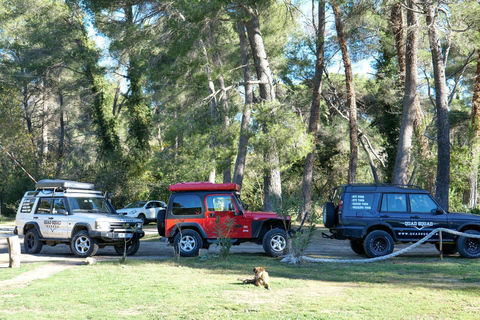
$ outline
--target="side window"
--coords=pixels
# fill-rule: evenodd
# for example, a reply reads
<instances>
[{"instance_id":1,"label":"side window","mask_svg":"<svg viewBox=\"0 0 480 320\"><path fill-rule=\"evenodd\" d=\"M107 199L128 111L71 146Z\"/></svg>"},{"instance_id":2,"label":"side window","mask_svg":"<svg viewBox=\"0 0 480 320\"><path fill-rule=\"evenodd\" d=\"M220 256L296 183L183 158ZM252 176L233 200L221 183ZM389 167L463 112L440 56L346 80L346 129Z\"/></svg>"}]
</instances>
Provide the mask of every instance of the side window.
<instances>
[{"instance_id":1,"label":"side window","mask_svg":"<svg viewBox=\"0 0 480 320\"><path fill-rule=\"evenodd\" d=\"M202 213L202 209L200 197L196 195L176 195L173 200L172 209L172 215L199 215Z\"/></svg>"},{"instance_id":2,"label":"side window","mask_svg":"<svg viewBox=\"0 0 480 320\"><path fill-rule=\"evenodd\" d=\"M230 195L213 195L215 196L211 196L207 197L207 205L208 211L229 211L229 206L232 202L232 199Z\"/></svg>"},{"instance_id":3,"label":"side window","mask_svg":"<svg viewBox=\"0 0 480 320\"><path fill-rule=\"evenodd\" d=\"M52 198L41 198L37 206L36 211L35 213L40 214L50 214L53 200Z\"/></svg>"},{"instance_id":4,"label":"side window","mask_svg":"<svg viewBox=\"0 0 480 320\"><path fill-rule=\"evenodd\" d=\"M24 199L21 206L21 212L24 213L30 213L32 210L33 206L35 202L35 199Z\"/></svg>"},{"instance_id":5,"label":"side window","mask_svg":"<svg viewBox=\"0 0 480 320\"><path fill-rule=\"evenodd\" d=\"M374 194L369 193L365 194L359 194L353 194L351 195L349 209L352 210L371 210L373 205L374 198Z\"/></svg>"},{"instance_id":6,"label":"side window","mask_svg":"<svg viewBox=\"0 0 480 320\"><path fill-rule=\"evenodd\" d=\"M407 212L406 199L406 195L404 194L384 194L382 198L382 202L381 211L384 212Z\"/></svg>"},{"instance_id":7,"label":"side window","mask_svg":"<svg viewBox=\"0 0 480 320\"><path fill-rule=\"evenodd\" d=\"M436 211L438 207L435 203L430 197L429 195L425 194L411 194L409 195L411 211L413 213L427 213L432 212L432 209Z\"/></svg>"},{"instance_id":8,"label":"side window","mask_svg":"<svg viewBox=\"0 0 480 320\"><path fill-rule=\"evenodd\" d=\"M66 210L64 202L65 201L61 198L59 198L54 200L53 205L52 213L54 214L58 214L58 211L62 209L65 210Z\"/></svg>"}]
</instances>

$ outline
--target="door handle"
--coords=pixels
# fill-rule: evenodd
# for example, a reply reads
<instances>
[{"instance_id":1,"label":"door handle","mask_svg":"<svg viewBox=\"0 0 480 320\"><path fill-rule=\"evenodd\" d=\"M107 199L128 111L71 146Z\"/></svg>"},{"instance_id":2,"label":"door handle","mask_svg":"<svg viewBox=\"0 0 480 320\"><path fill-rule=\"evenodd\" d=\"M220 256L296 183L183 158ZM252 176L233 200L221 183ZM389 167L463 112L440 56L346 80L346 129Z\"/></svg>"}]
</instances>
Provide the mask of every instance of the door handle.
<instances>
[{"instance_id":1,"label":"door handle","mask_svg":"<svg viewBox=\"0 0 480 320\"><path fill-rule=\"evenodd\" d=\"M411 216L411 218L416 219L420 219L420 217L418 216Z\"/></svg>"},{"instance_id":2,"label":"door handle","mask_svg":"<svg viewBox=\"0 0 480 320\"><path fill-rule=\"evenodd\" d=\"M55 217L50 217L47 219L53 220L54 218Z\"/></svg>"},{"instance_id":3,"label":"door handle","mask_svg":"<svg viewBox=\"0 0 480 320\"><path fill-rule=\"evenodd\" d=\"M389 216L387 215L384 215L380 216L380 218L389 218Z\"/></svg>"}]
</instances>

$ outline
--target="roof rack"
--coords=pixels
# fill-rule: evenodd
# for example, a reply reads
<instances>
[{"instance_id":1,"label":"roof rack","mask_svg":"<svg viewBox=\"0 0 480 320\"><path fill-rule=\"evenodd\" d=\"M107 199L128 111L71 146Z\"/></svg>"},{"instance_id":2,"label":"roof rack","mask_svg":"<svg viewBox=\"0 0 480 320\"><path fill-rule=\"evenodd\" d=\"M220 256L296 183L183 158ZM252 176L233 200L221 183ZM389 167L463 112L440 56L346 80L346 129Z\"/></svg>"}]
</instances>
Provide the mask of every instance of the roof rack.
<instances>
[{"instance_id":1,"label":"roof rack","mask_svg":"<svg viewBox=\"0 0 480 320\"><path fill-rule=\"evenodd\" d=\"M363 187L394 187L413 188L423 190L423 188L419 186L415 185L407 184L403 184L383 183L351 183L353 184L342 185L344 186Z\"/></svg>"},{"instance_id":2,"label":"roof rack","mask_svg":"<svg viewBox=\"0 0 480 320\"><path fill-rule=\"evenodd\" d=\"M87 190L94 190L94 184L88 183L79 182L67 180L53 179L42 179L36 183L36 190L51 190L56 191L72 189Z\"/></svg>"}]
</instances>

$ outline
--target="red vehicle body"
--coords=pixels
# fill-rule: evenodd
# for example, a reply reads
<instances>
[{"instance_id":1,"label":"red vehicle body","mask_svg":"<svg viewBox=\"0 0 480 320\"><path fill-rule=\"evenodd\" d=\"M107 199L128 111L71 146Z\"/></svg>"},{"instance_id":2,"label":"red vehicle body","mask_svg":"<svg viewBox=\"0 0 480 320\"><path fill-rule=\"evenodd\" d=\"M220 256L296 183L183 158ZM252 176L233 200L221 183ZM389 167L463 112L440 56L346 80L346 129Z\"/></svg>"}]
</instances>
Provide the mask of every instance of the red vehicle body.
<instances>
[{"instance_id":1,"label":"red vehicle body","mask_svg":"<svg viewBox=\"0 0 480 320\"><path fill-rule=\"evenodd\" d=\"M166 237L170 243L180 250L182 256L197 256L200 248L207 248L219 238L217 225L225 226L227 222L232 223L232 228L225 236L231 239L233 246L246 242L253 242L259 244L263 244L265 252L273 256L279 256L284 254L287 246L287 234L290 229L291 222L289 217L283 218L273 212L255 212L247 211L247 207L240 199L240 186L234 183L215 184L207 182L176 183L169 187L171 194L166 211L159 212L157 219L158 232L162 236Z\"/></svg>"}]
</instances>

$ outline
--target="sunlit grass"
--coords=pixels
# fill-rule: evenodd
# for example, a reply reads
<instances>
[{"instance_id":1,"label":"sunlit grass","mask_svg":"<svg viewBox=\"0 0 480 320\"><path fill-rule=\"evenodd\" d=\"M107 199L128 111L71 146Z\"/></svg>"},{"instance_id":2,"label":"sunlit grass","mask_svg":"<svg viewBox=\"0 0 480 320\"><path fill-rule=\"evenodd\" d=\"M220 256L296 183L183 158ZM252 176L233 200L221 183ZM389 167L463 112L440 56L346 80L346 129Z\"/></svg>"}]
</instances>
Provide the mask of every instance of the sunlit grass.
<instances>
[{"instance_id":1,"label":"sunlit grass","mask_svg":"<svg viewBox=\"0 0 480 320\"><path fill-rule=\"evenodd\" d=\"M126 264L114 262L75 267L21 288L0 288L0 319L17 319L21 318L40 319L122 319L126 318L151 319L342 319L478 319L480 302L480 271L478 261L458 258L436 259L397 259L378 263L358 265L330 264L308 264L297 266L285 264L261 254L231 254L227 262L214 257L182 259L177 264L173 259L152 261L127 260ZM270 273L272 290L243 284L237 278L252 278L254 266L264 266Z\"/></svg>"}]
</instances>

